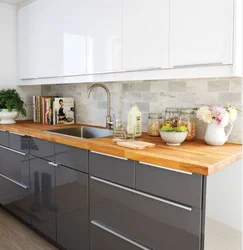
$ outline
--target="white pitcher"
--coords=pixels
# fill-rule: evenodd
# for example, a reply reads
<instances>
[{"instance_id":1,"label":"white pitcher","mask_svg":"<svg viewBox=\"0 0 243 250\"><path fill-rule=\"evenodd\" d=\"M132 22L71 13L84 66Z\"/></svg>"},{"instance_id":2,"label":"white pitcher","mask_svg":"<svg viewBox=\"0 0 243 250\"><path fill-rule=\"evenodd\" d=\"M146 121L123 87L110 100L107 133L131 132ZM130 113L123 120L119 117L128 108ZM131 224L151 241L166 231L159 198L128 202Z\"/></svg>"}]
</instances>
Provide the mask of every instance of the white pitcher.
<instances>
[{"instance_id":1,"label":"white pitcher","mask_svg":"<svg viewBox=\"0 0 243 250\"><path fill-rule=\"evenodd\" d=\"M212 145L219 146L217 145L222 145L227 141L230 134L233 128L233 123L231 122L229 122L230 127L228 133L226 134L225 128L213 123L214 124L208 124L204 139L207 144Z\"/></svg>"}]
</instances>

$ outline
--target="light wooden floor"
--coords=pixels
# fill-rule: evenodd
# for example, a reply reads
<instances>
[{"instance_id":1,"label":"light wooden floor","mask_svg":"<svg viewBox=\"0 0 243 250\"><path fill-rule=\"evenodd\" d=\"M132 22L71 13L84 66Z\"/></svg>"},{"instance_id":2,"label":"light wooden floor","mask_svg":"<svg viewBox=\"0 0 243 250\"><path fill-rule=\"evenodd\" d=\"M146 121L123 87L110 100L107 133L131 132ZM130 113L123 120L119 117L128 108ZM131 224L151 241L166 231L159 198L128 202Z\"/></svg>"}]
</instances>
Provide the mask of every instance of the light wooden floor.
<instances>
[{"instance_id":1,"label":"light wooden floor","mask_svg":"<svg viewBox=\"0 0 243 250\"><path fill-rule=\"evenodd\" d=\"M13 217L7 214L4 210L0 209L0 250L58 250L50 244L35 233L30 229L17 220Z\"/></svg>"},{"instance_id":2,"label":"light wooden floor","mask_svg":"<svg viewBox=\"0 0 243 250\"><path fill-rule=\"evenodd\" d=\"M4 210L0 209L0 250L58 250L50 244L32 231L27 227L11 216L7 214ZM207 217L206 224L206 245L205 250L242 250L242 237L241 233L223 224L208 218Z\"/></svg>"}]
</instances>

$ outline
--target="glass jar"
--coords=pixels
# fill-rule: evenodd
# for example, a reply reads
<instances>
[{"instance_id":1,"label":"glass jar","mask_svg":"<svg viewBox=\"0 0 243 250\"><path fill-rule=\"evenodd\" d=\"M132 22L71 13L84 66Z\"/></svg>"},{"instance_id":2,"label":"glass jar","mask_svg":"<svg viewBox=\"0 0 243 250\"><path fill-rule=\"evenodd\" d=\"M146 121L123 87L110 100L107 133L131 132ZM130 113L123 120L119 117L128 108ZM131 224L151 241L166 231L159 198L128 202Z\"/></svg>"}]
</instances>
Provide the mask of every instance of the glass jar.
<instances>
[{"instance_id":1,"label":"glass jar","mask_svg":"<svg viewBox=\"0 0 243 250\"><path fill-rule=\"evenodd\" d=\"M149 113L148 120L148 125L147 129L148 135L153 136L160 136L160 130L162 126L162 114L158 113Z\"/></svg>"},{"instance_id":2,"label":"glass jar","mask_svg":"<svg viewBox=\"0 0 243 250\"><path fill-rule=\"evenodd\" d=\"M179 118L179 109L177 108L166 108L165 112L165 116L164 120L163 125L169 124L173 127L177 127L177 123Z\"/></svg>"},{"instance_id":3,"label":"glass jar","mask_svg":"<svg viewBox=\"0 0 243 250\"><path fill-rule=\"evenodd\" d=\"M191 140L195 139L196 135L196 128L195 121L196 117L195 114L195 110L192 108L180 108L180 117L178 122L178 126L183 126L183 125L187 127L188 133L186 140Z\"/></svg>"}]
</instances>

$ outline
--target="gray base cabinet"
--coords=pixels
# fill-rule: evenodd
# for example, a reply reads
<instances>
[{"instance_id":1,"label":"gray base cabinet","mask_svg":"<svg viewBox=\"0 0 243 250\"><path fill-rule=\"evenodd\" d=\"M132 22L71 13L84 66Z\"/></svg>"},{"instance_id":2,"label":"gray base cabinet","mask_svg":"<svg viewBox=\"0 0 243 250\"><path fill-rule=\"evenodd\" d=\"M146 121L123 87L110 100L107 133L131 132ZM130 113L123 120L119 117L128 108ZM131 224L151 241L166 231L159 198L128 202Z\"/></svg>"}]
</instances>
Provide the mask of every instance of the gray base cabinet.
<instances>
[{"instance_id":1,"label":"gray base cabinet","mask_svg":"<svg viewBox=\"0 0 243 250\"><path fill-rule=\"evenodd\" d=\"M183 249L192 250L199 250L201 242L201 210L188 206L166 200L140 192L136 190L119 185L91 176L90 185L91 220L106 226L136 242L144 246L154 250L168 249L169 250L179 250ZM92 236L91 234L91 241L100 240ZM113 248L119 250L119 246Z\"/></svg>"},{"instance_id":2,"label":"gray base cabinet","mask_svg":"<svg viewBox=\"0 0 243 250\"><path fill-rule=\"evenodd\" d=\"M30 156L30 171L31 193L31 207L32 225L48 237L55 241L56 241L56 208L57 208L55 200L55 168L52 164L51 166L48 161L32 156Z\"/></svg>"},{"instance_id":3,"label":"gray base cabinet","mask_svg":"<svg viewBox=\"0 0 243 250\"><path fill-rule=\"evenodd\" d=\"M22 152L13 151L9 148L0 146L0 160L1 158L0 167L0 203L6 208L12 212L26 222L30 224L31 222L30 209L30 205L29 170L29 156Z\"/></svg>"},{"instance_id":4,"label":"gray base cabinet","mask_svg":"<svg viewBox=\"0 0 243 250\"><path fill-rule=\"evenodd\" d=\"M63 166L58 165L56 169L56 194L57 216L57 243L63 247L68 250L81 250L79 249L88 250L89 248L89 221L88 212L89 214L88 205L88 174L83 173Z\"/></svg>"}]
</instances>

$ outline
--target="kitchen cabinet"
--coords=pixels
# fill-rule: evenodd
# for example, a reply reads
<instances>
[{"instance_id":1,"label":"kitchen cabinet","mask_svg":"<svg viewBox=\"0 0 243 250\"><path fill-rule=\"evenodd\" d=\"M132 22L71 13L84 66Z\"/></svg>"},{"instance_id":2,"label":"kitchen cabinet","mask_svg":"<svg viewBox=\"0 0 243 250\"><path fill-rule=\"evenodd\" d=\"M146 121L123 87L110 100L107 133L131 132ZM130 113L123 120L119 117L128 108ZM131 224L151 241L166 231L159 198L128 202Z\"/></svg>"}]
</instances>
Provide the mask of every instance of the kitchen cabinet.
<instances>
[{"instance_id":1,"label":"kitchen cabinet","mask_svg":"<svg viewBox=\"0 0 243 250\"><path fill-rule=\"evenodd\" d=\"M56 191L57 223L57 243L66 249L70 250L89 249L89 222L88 195L88 174L83 173L60 165L56 166Z\"/></svg>"},{"instance_id":2,"label":"kitchen cabinet","mask_svg":"<svg viewBox=\"0 0 243 250\"><path fill-rule=\"evenodd\" d=\"M31 155L30 158L30 173L31 195L31 208L32 226L54 241L56 241L56 210L57 208L55 198L55 166L52 161L48 161ZM53 158L54 161L54 155Z\"/></svg>"},{"instance_id":3,"label":"kitchen cabinet","mask_svg":"<svg viewBox=\"0 0 243 250\"><path fill-rule=\"evenodd\" d=\"M2 145L8 147L9 145L9 133L8 132L4 130L0 130L0 145Z\"/></svg>"},{"instance_id":4,"label":"kitchen cabinet","mask_svg":"<svg viewBox=\"0 0 243 250\"><path fill-rule=\"evenodd\" d=\"M215 1L207 0L202 1L200 0L187 0L183 1L179 0L170 0L170 67L177 67L185 66L189 67L228 64L232 64L233 60L233 24L234 26L233 15L234 11L233 6L233 0L213 0Z\"/></svg>"},{"instance_id":5,"label":"kitchen cabinet","mask_svg":"<svg viewBox=\"0 0 243 250\"><path fill-rule=\"evenodd\" d=\"M60 0L37 0L23 7L18 10L18 67L20 79L43 78L50 77L56 77L62 75L62 38L61 21Z\"/></svg>"},{"instance_id":6,"label":"kitchen cabinet","mask_svg":"<svg viewBox=\"0 0 243 250\"><path fill-rule=\"evenodd\" d=\"M29 173L29 156L25 153L18 151L2 146L0 146L0 156L1 160L0 167L0 203L7 209L23 220L27 223L31 224L30 207L30 196Z\"/></svg>"},{"instance_id":7,"label":"kitchen cabinet","mask_svg":"<svg viewBox=\"0 0 243 250\"><path fill-rule=\"evenodd\" d=\"M90 210L91 224L100 228L108 228L114 232L131 240L149 249L158 250L164 249L177 250L185 249L190 250L201 250L201 220L202 212L200 209L163 199L129 188L95 177L91 176L90 183ZM106 243L100 241L98 233L91 230L91 242L98 240L101 244L101 248L105 249ZM118 244L114 249L121 249Z\"/></svg>"},{"instance_id":8,"label":"kitchen cabinet","mask_svg":"<svg viewBox=\"0 0 243 250\"><path fill-rule=\"evenodd\" d=\"M144 1L136 0L131 1L129 0L123 0L122 23L123 59L123 70L127 71L132 70L142 70L155 69L168 68L169 44L169 0L142 0Z\"/></svg>"}]
</instances>

